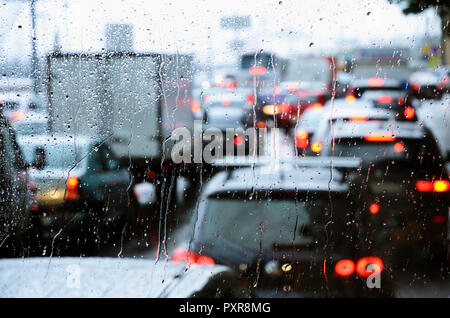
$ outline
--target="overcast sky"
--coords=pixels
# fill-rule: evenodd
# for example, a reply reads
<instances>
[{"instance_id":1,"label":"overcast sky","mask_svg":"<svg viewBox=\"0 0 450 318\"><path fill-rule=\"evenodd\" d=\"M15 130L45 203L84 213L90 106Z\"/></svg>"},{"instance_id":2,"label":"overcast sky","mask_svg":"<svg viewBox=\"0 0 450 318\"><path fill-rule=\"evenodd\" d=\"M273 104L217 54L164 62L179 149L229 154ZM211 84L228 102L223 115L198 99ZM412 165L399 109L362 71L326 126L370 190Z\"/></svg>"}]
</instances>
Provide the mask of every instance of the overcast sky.
<instances>
[{"instance_id":1,"label":"overcast sky","mask_svg":"<svg viewBox=\"0 0 450 318\"><path fill-rule=\"evenodd\" d=\"M440 20L431 9L418 16L404 16L397 5L391 5L385 0L357 1L349 0L316 1L310 0L288 0L278 1L258 0L194 1L179 0L165 1L75 0L65 1L37 0L37 24L39 53L44 54L52 48L57 33L63 51L100 51L105 45L104 27L106 23L129 23L134 25L134 48L138 51L168 51L184 53L194 53L203 58L209 54L215 56L216 60L229 58L228 42L236 38L246 43L244 50L262 48L285 54L290 52L319 50L334 51L347 48L357 42L366 46L383 45L415 45L415 41L425 35L440 36ZM9 58L29 59L31 26L29 6L23 1L0 0L0 56ZM251 27L238 33L220 28L220 16L237 15L251 15Z\"/></svg>"}]
</instances>

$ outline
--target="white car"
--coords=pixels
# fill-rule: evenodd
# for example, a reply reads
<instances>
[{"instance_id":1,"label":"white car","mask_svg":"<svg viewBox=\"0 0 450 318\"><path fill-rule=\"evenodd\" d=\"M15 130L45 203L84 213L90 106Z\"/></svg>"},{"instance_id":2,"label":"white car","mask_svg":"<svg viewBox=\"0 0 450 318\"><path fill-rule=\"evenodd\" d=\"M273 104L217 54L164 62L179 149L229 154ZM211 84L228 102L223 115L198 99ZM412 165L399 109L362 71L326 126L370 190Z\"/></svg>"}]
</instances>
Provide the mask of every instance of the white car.
<instances>
[{"instance_id":1,"label":"white car","mask_svg":"<svg viewBox=\"0 0 450 318\"><path fill-rule=\"evenodd\" d=\"M19 135L34 135L45 134L48 130L48 108L43 98L39 95L29 91L9 91L0 93L0 104L5 117L9 118L12 126Z\"/></svg>"}]
</instances>

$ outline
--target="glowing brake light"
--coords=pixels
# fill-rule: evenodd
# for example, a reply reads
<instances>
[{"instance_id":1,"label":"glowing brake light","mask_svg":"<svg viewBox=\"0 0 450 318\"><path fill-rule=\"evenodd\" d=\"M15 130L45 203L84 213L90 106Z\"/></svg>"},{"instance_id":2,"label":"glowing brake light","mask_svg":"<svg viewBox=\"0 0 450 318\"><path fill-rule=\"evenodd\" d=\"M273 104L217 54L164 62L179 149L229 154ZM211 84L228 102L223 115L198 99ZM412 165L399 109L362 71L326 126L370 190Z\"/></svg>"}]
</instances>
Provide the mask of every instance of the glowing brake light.
<instances>
[{"instance_id":1,"label":"glowing brake light","mask_svg":"<svg viewBox=\"0 0 450 318\"><path fill-rule=\"evenodd\" d=\"M192 102L191 109L192 113L197 113L201 110L201 106L200 103L196 102L194 102L193 104Z\"/></svg>"},{"instance_id":2,"label":"glowing brake light","mask_svg":"<svg viewBox=\"0 0 450 318\"><path fill-rule=\"evenodd\" d=\"M222 104L225 106L229 106L231 102L229 101L231 100L222 100Z\"/></svg>"},{"instance_id":3,"label":"glowing brake light","mask_svg":"<svg viewBox=\"0 0 450 318\"><path fill-rule=\"evenodd\" d=\"M249 69L249 73L252 75L263 75L265 74L267 70L266 67L262 66L251 66Z\"/></svg>"},{"instance_id":4,"label":"glowing brake light","mask_svg":"<svg viewBox=\"0 0 450 318\"><path fill-rule=\"evenodd\" d=\"M380 96L377 98L377 102L383 104L385 104L392 103L393 99L391 96Z\"/></svg>"},{"instance_id":5,"label":"glowing brake light","mask_svg":"<svg viewBox=\"0 0 450 318\"><path fill-rule=\"evenodd\" d=\"M366 122L368 121L368 117L350 117L349 120L351 122Z\"/></svg>"},{"instance_id":6,"label":"glowing brake light","mask_svg":"<svg viewBox=\"0 0 450 318\"><path fill-rule=\"evenodd\" d=\"M307 148L309 143L308 140L308 132L305 130L301 130L297 132L296 137L296 142L297 148Z\"/></svg>"},{"instance_id":7,"label":"glowing brake light","mask_svg":"<svg viewBox=\"0 0 450 318\"><path fill-rule=\"evenodd\" d=\"M404 151L405 150L404 146L402 142L396 142L394 145L394 152L399 153Z\"/></svg>"},{"instance_id":8,"label":"glowing brake light","mask_svg":"<svg viewBox=\"0 0 450 318\"><path fill-rule=\"evenodd\" d=\"M413 119L415 114L414 108L409 106L405 108L403 112L405 118L409 120L409 119Z\"/></svg>"},{"instance_id":9,"label":"glowing brake light","mask_svg":"<svg viewBox=\"0 0 450 318\"><path fill-rule=\"evenodd\" d=\"M450 190L450 182L447 180L438 180L434 181L434 182L421 180L416 182L416 189L421 192L429 192L433 191L438 192L446 192Z\"/></svg>"},{"instance_id":10,"label":"glowing brake light","mask_svg":"<svg viewBox=\"0 0 450 318\"><path fill-rule=\"evenodd\" d=\"M368 277L373 274L380 274L383 268L383 264L382 260L378 257L371 256L373 257L365 257L359 260L356 265L356 272L362 277ZM370 265L374 265L372 269L369 273L368 269L369 264Z\"/></svg>"},{"instance_id":11,"label":"glowing brake light","mask_svg":"<svg viewBox=\"0 0 450 318\"><path fill-rule=\"evenodd\" d=\"M394 134L378 133L370 133L365 136L365 140L368 141L388 142L394 141L396 140L396 136Z\"/></svg>"},{"instance_id":12,"label":"glowing brake light","mask_svg":"<svg viewBox=\"0 0 450 318\"><path fill-rule=\"evenodd\" d=\"M445 192L449 191L450 187L450 182L446 180L436 180L438 181L434 181L433 186L435 192Z\"/></svg>"},{"instance_id":13,"label":"glowing brake light","mask_svg":"<svg viewBox=\"0 0 450 318\"><path fill-rule=\"evenodd\" d=\"M369 208L369 212L372 214L377 214L380 210L380 205L376 203L374 203L370 205Z\"/></svg>"},{"instance_id":14,"label":"glowing brake light","mask_svg":"<svg viewBox=\"0 0 450 318\"><path fill-rule=\"evenodd\" d=\"M239 136L235 136L234 139L234 144L238 146L243 144L244 140L243 138Z\"/></svg>"},{"instance_id":15,"label":"glowing brake light","mask_svg":"<svg viewBox=\"0 0 450 318\"><path fill-rule=\"evenodd\" d=\"M416 189L421 192L429 192L433 191L433 183L430 181L417 181L416 184Z\"/></svg>"},{"instance_id":16,"label":"glowing brake light","mask_svg":"<svg viewBox=\"0 0 450 318\"><path fill-rule=\"evenodd\" d=\"M13 120L19 121L24 119L25 117L25 112L21 110L20 110L13 112L10 117Z\"/></svg>"},{"instance_id":17,"label":"glowing brake light","mask_svg":"<svg viewBox=\"0 0 450 318\"><path fill-rule=\"evenodd\" d=\"M345 101L349 104L351 104L355 102L356 98L356 97L352 95L348 95L347 97L346 95Z\"/></svg>"},{"instance_id":18,"label":"glowing brake light","mask_svg":"<svg viewBox=\"0 0 450 318\"><path fill-rule=\"evenodd\" d=\"M281 111L281 109L275 105L266 105L264 106L263 107L263 113L267 115L276 115L280 113Z\"/></svg>"},{"instance_id":19,"label":"glowing brake light","mask_svg":"<svg viewBox=\"0 0 450 318\"><path fill-rule=\"evenodd\" d=\"M355 263L351 260L347 259L343 259L343 260L338 261L335 266L335 271L337 275L344 277L352 275L355 271Z\"/></svg>"},{"instance_id":20,"label":"glowing brake light","mask_svg":"<svg viewBox=\"0 0 450 318\"><path fill-rule=\"evenodd\" d=\"M314 103L308 106L308 109L322 109L323 107L323 105L322 104L317 102L318 103Z\"/></svg>"},{"instance_id":21,"label":"glowing brake light","mask_svg":"<svg viewBox=\"0 0 450 318\"><path fill-rule=\"evenodd\" d=\"M377 87L385 85L384 84L384 79L382 78L369 78L368 81L368 85L373 87Z\"/></svg>"},{"instance_id":22,"label":"glowing brake light","mask_svg":"<svg viewBox=\"0 0 450 318\"><path fill-rule=\"evenodd\" d=\"M178 263L185 262L188 266L195 265L203 266L204 265L211 266L215 265L215 262L213 258L206 256L200 255L192 251L190 251L184 248L177 248L174 252L172 256L172 260L174 263Z\"/></svg>"},{"instance_id":23,"label":"glowing brake light","mask_svg":"<svg viewBox=\"0 0 450 318\"><path fill-rule=\"evenodd\" d=\"M317 153L321 152L322 148L322 143L320 142L314 142L311 146L311 150L316 153Z\"/></svg>"},{"instance_id":24,"label":"glowing brake light","mask_svg":"<svg viewBox=\"0 0 450 318\"><path fill-rule=\"evenodd\" d=\"M79 181L78 177L72 176L73 177L69 177L66 182L66 186L68 190L74 190L78 187L79 183Z\"/></svg>"},{"instance_id":25,"label":"glowing brake light","mask_svg":"<svg viewBox=\"0 0 450 318\"><path fill-rule=\"evenodd\" d=\"M255 96L253 95L248 95L246 98L246 102L249 104L253 104L255 101Z\"/></svg>"}]
</instances>

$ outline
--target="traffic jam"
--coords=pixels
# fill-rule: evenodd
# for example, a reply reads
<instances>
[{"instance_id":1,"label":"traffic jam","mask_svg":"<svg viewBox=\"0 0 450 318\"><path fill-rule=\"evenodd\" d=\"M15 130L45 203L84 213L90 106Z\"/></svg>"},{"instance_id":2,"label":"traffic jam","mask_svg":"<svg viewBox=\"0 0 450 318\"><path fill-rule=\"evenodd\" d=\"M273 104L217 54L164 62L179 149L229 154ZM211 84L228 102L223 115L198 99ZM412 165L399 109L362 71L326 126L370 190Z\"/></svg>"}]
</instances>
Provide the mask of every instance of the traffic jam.
<instances>
[{"instance_id":1,"label":"traffic jam","mask_svg":"<svg viewBox=\"0 0 450 318\"><path fill-rule=\"evenodd\" d=\"M300 4L283 1L270 2L258 9L243 7L243 12L193 6L202 14L214 10L214 22L205 17L191 25L171 16L174 41L159 37L170 29L153 35L153 46L142 40L145 13L135 13L120 22L117 18L140 5L116 3L106 10L104 4L50 2L41 0L24 3L5 2L4 44L9 50L0 50L0 241L0 298L26 297L275 298L337 298L450 297L449 265L450 167L450 47L434 46L436 36L419 19L448 21L448 4L434 4L415 15L417 29L412 37L424 46L402 43L402 22L389 42L364 29L345 36L335 29L330 44L324 31L302 32L310 26L290 24L293 12L303 9ZM384 13L406 20L401 5L380 0L359 13L362 21L372 25ZM175 9L161 5L149 25L159 30L164 17ZM17 48L18 41L30 41L23 28L34 36L26 54ZM67 12L87 10L90 5L93 11L78 21ZM195 10L176 0L175 5L192 18ZM45 35L40 27L55 25L55 36ZM334 8L338 16L346 17L348 9ZM60 14L60 20L45 23L46 17ZM319 4L310 4L303 10L318 11ZM363 37L372 37L373 45L365 45ZM273 21L264 20L277 10ZM187 36L176 33L186 28ZM141 4L145 12L153 8ZM200 38L198 28L207 36Z\"/></svg>"}]
</instances>

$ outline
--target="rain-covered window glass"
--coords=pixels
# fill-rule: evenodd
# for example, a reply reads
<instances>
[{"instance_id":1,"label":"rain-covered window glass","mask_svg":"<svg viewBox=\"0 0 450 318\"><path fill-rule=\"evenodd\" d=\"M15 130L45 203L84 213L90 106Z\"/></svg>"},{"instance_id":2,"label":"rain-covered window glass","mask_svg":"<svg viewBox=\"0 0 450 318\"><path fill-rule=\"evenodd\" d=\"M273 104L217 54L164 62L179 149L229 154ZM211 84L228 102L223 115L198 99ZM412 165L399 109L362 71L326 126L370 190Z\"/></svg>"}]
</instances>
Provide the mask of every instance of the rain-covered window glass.
<instances>
[{"instance_id":1,"label":"rain-covered window glass","mask_svg":"<svg viewBox=\"0 0 450 318\"><path fill-rule=\"evenodd\" d=\"M303 0L154 1L138 0L0 0L0 297L176 297L372 297L449 296L450 142L450 49L448 1L420 0Z\"/></svg>"}]
</instances>

